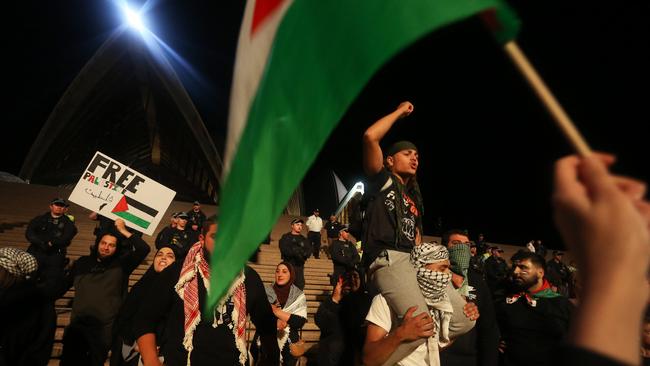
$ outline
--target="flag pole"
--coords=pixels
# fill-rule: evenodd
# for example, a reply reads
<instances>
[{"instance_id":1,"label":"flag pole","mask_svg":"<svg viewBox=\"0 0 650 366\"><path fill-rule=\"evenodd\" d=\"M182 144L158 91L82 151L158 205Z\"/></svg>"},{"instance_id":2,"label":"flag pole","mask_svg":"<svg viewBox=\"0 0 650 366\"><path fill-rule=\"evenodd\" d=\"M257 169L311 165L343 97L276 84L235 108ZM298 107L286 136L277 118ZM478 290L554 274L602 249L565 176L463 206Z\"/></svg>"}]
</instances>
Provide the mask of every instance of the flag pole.
<instances>
[{"instance_id":1,"label":"flag pole","mask_svg":"<svg viewBox=\"0 0 650 366\"><path fill-rule=\"evenodd\" d=\"M541 100L555 121L561 131L573 146L577 153L584 157L589 155L593 152L582 135L577 129L572 121L558 102L515 41L509 41L503 46L506 52Z\"/></svg>"}]
</instances>

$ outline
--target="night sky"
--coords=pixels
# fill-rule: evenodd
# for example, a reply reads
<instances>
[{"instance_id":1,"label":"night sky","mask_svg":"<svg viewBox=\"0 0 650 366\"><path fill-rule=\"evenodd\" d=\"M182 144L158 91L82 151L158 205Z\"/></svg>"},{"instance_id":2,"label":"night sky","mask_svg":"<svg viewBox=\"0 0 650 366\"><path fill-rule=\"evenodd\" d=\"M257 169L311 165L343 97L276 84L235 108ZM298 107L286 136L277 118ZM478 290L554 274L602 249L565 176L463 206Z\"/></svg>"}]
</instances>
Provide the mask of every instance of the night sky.
<instances>
[{"instance_id":1,"label":"night sky","mask_svg":"<svg viewBox=\"0 0 650 366\"><path fill-rule=\"evenodd\" d=\"M409 138L419 146L421 159L418 177L425 203L425 233L432 234L440 217L444 228L467 228L472 238L482 231L489 241L522 245L532 238L542 238L549 247L562 247L551 222L550 185L553 160L572 151L539 102L483 26L475 18L430 34L396 56L375 75L349 109L313 165L310 174L333 169L348 187L363 178L361 168L361 134L373 121L392 111L401 101L410 100L416 108L410 118L400 121L386 138L386 143ZM644 133L650 121L648 108L650 77L650 6L647 1L608 2L606 6L587 2L555 1L511 2L523 22L517 41L594 149L614 152L619 159L614 171L650 180L645 160L649 151ZM109 35L123 21L115 4L109 1L57 0L53 1L22 1L7 12L4 33L10 44L5 49L5 111L9 111L3 122L5 140L16 141L17 148L2 144L2 170L16 175L38 131L73 78ZM194 67L192 73L176 68L209 129L215 132L217 148L223 148L233 61L243 1L158 1L146 15L148 27ZM308 200L319 206L319 197Z\"/></svg>"}]
</instances>

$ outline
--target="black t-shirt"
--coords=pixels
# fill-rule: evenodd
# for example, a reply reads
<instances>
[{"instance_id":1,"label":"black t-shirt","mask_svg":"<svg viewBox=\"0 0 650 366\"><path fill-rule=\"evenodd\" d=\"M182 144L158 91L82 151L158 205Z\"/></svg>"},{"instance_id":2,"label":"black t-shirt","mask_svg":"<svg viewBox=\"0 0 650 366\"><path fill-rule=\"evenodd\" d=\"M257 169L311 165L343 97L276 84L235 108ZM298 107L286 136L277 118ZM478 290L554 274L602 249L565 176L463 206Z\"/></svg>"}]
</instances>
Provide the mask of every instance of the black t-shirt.
<instances>
[{"instance_id":1,"label":"black t-shirt","mask_svg":"<svg viewBox=\"0 0 650 366\"><path fill-rule=\"evenodd\" d=\"M340 222L335 220L334 222L328 220L325 224L324 226L327 232L328 239L329 238L338 238L340 229L342 228Z\"/></svg>"},{"instance_id":2,"label":"black t-shirt","mask_svg":"<svg viewBox=\"0 0 650 366\"><path fill-rule=\"evenodd\" d=\"M367 226L363 241L364 249L364 258L366 265L372 263L382 250L388 249L406 252L410 252L415 243L416 233L421 221L420 213L412 197L408 196L407 192L402 192L402 197L398 197L399 191L395 179L388 170L384 169L369 179L367 192L371 197L366 210ZM403 208L401 223L397 224L396 211L399 207ZM401 199L403 204L399 205L397 199Z\"/></svg>"}]
</instances>

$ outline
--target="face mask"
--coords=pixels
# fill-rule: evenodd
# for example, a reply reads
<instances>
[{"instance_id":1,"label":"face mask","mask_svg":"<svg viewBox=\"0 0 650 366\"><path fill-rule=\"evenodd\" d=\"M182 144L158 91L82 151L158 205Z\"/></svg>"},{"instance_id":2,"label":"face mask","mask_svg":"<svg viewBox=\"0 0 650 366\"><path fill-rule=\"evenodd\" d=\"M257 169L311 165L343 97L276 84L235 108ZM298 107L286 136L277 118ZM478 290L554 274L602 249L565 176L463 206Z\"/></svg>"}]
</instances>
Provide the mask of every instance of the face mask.
<instances>
[{"instance_id":1,"label":"face mask","mask_svg":"<svg viewBox=\"0 0 650 366\"><path fill-rule=\"evenodd\" d=\"M446 273L428 270L424 266L417 269L417 281L422 292L426 299L435 302L441 299L445 294L445 289L451 279L451 273Z\"/></svg>"}]
</instances>

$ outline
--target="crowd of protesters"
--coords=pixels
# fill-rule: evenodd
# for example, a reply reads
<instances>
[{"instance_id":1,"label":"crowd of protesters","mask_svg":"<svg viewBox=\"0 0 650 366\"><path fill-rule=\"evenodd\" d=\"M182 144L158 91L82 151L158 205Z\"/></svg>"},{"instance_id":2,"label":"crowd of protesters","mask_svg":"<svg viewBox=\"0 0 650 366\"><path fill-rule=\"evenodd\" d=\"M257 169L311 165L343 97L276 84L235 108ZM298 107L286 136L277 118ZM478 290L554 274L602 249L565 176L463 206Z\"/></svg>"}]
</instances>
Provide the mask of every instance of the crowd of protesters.
<instances>
[{"instance_id":1,"label":"crowd of protesters","mask_svg":"<svg viewBox=\"0 0 650 366\"><path fill-rule=\"evenodd\" d=\"M412 142L400 141L383 150L380 143L393 125L413 112L414 106L406 101L369 127L363 137L364 168L369 180L363 200L364 219L360 233L361 249L351 240L349 227L340 223L334 214L324 223L317 208L306 221L296 217L278 243L282 260L275 268L273 283L265 286L255 269L245 265L232 283L225 300L209 310L205 308L212 271L210 264L219 218L204 215L197 201L189 212L173 213L170 224L156 236L154 262L129 292L129 276L144 260L152 248L120 219L112 220L93 213L90 218L98 221L89 254L67 264L66 251L78 230L63 198L51 200L48 212L33 219L26 228L27 250L0 248L0 310L5 316L0 334L0 365L46 365L50 358L56 325L55 301L74 285L75 293L69 323L64 332L60 365L103 365L110 355L110 365L294 365L304 361L322 366L335 365L597 365L648 364L648 317L642 322L649 295L647 273L650 255L650 204L644 200L645 184L609 174L605 166L614 162L610 155L562 158L556 164L554 197L556 224L577 262L565 265L562 251L555 250L548 261L542 240L533 240L507 259L502 249L488 243L482 233L472 242L467 231L453 228L443 234L439 243L422 241L424 205L416 178L420 152ZM314 320L322 333L311 359L302 347L301 330L309 319L304 271L308 258L319 259L324 252L334 267L329 279L332 287L316 311ZM249 320L256 326L253 338L248 338Z\"/></svg>"}]
</instances>

